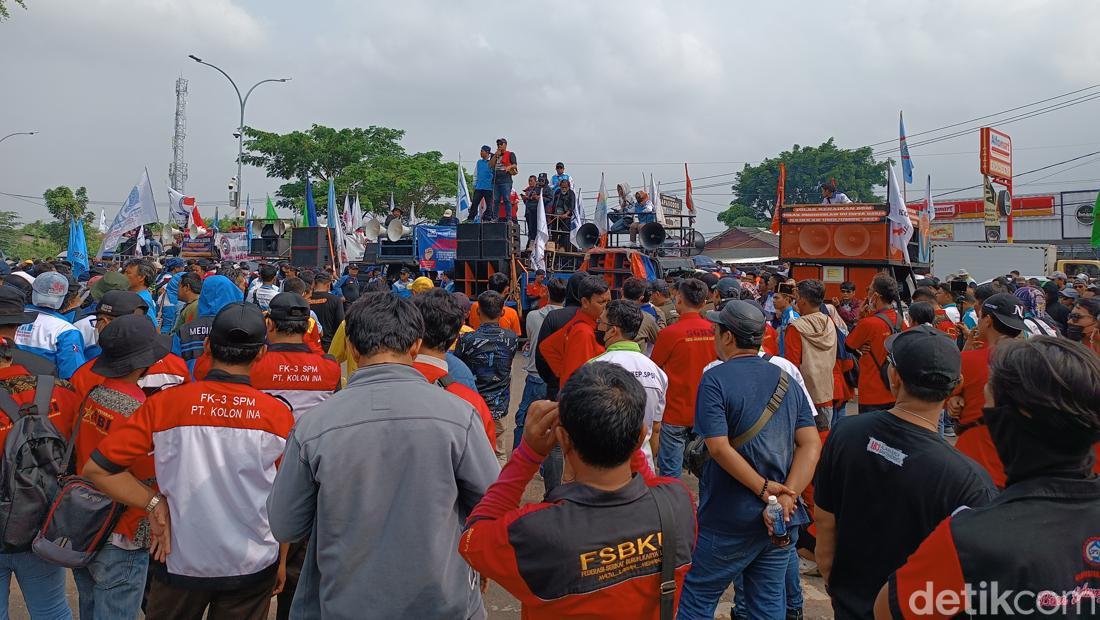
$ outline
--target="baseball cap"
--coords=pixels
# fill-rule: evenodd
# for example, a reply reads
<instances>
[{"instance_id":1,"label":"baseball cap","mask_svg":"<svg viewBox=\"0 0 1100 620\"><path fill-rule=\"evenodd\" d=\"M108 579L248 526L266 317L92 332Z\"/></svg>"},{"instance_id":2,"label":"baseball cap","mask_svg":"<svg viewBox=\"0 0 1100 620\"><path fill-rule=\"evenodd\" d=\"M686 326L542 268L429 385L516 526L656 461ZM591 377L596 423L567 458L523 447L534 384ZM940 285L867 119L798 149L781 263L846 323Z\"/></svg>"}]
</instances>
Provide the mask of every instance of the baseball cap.
<instances>
[{"instance_id":1,"label":"baseball cap","mask_svg":"<svg viewBox=\"0 0 1100 620\"><path fill-rule=\"evenodd\" d=\"M535 271L535 275L537 276L541 275L545 276L546 275L546 271L543 269L538 269Z\"/></svg>"},{"instance_id":2,"label":"baseball cap","mask_svg":"<svg viewBox=\"0 0 1100 620\"><path fill-rule=\"evenodd\" d=\"M1056 271L1051 274L1051 279L1059 279L1068 280L1067 276L1064 272Z\"/></svg>"},{"instance_id":3,"label":"baseball cap","mask_svg":"<svg viewBox=\"0 0 1100 620\"><path fill-rule=\"evenodd\" d=\"M307 320L310 315L310 310L308 301L302 296L297 293L291 292L284 292L276 295L270 300L268 317L274 320L288 320L292 321L301 320Z\"/></svg>"},{"instance_id":4,"label":"baseball cap","mask_svg":"<svg viewBox=\"0 0 1100 620\"><path fill-rule=\"evenodd\" d=\"M93 364L92 369L95 373L105 377L119 377L124 376L137 369L148 368L168 354L170 346L157 333L153 323L144 315L127 315L112 321L99 336L98 343L102 351Z\"/></svg>"},{"instance_id":5,"label":"baseball cap","mask_svg":"<svg viewBox=\"0 0 1100 620\"><path fill-rule=\"evenodd\" d=\"M1025 329L1024 317L1025 307L1015 295L1007 293L998 293L986 299L982 304L982 312L991 314L1002 324L1009 328L1021 331Z\"/></svg>"},{"instance_id":6,"label":"baseball cap","mask_svg":"<svg viewBox=\"0 0 1100 620\"><path fill-rule=\"evenodd\" d=\"M1079 294L1075 289L1067 287L1059 292L1061 296L1066 298L1075 300L1079 298Z\"/></svg>"},{"instance_id":7,"label":"baseball cap","mask_svg":"<svg viewBox=\"0 0 1100 620\"><path fill-rule=\"evenodd\" d=\"M165 261L164 266L165 269L172 269L186 266L185 265L185 261L178 257L171 257Z\"/></svg>"},{"instance_id":8,"label":"baseball cap","mask_svg":"<svg viewBox=\"0 0 1100 620\"><path fill-rule=\"evenodd\" d=\"M19 288L5 285L0 287L0 325L20 325L32 322L36 319L37 313L25 311L25 297Z\"/></svg>"},{"instance_id":9,"label":"baseball cap","mask_svg":"<svg viewBox=\"0 0 1100 620\"><path fill-rule=\"evenodd\" d=\"M452 209L447 208L449 209L445 209L443 213L443 217L452 217L453 213Z\"/></svg>"},{"instance_id":10,"label":"baseball cap","mask_svg":"<svg viewBox=\"0 0 1100 620\"><path fill-rule=\"evenodd\" d=\"M108 271L91 286L91 296L96 301L100 301L107 292L115 290L127 290L129 286L127 279L120 273L115 271Z\"/></svg>"},{"instance_id":11,"label":"baseball cap","mask_svg":"<svg viewBox=\"0 0 1100 620\"><path fill-rule=\"evenodd\" d=\"M758 306L747 301L739 300L729 300L720 311L707 311L706 318L710 321L721 325L745 339L751 339L755 342L759 343L763 337L766 320L763 313Z\"/></svg>"},{"instance_id":12,"label":"baseball cap","mask_svg":"<svg viewBox=\"0 0 1100 620\"><path fill-rule=\"evenodd\" d=\"M482 145L481 150L483 152L491 152L492 148L488 145Z\"/></svg>"},{"instance_id":13,"label":"baseball cap","mask_svg":"<svg viewBox=\"0 0 1100 620\"><path fill-rule=\"evenodd\" d=\"M712 273L704 273L697 276L697 278L705 284L708 290L714 290L714 288L717 284L719 280L718 276Z\"/></svg>"},{"instance_id":14,"label":"baseball cap","mask_svg":"<svg viewBox=\"0 0 1100 620\"><path fill-rule=\"evenodd\" d=\"M559 162L556 163L555 168L564 168L564 163L559 161Z\"/></svg>"},{"instance_id":15,"label":"baseball cap","mask_svg":"<svg viewBox=\"0 0 1100 620\"><path fill-rule=\"evenodd\" d=\"M413 281L409 289L415 294L423 293L433 288L434 284L430 278L424 276L420 276Z\"/></svg>"},{"instance_id":16,"label":"baseball cap","mask_svg":"<svg viewBox=\"0 0 1100 620\"><path fill-rule=\"evenodd\" d=\"M654 280L649 283L649 287L651 292L657 292L667 297L669 294L669 286L667 282L663 280Z\"/></svg>"},{"instance_id":17,"label":"baseball cap","mask_svg":"<svg viewBox=\"0 0 1100 620\"><path fill-rule=\"evenodd\" d=\"M246 348L258 348L265 344L267 333L266 322L257 305L243 302L235 302L227 305L220 310L215 317L211 326L208 337L212 344L225 345Z\"/></svg>"},{"instance_id":18,"label":"baseball cap","mask_svg":"<svg viewBox=\"0 0 1100 620\"><path fill-rule=\"evenodd\" d=\"M60 309L69 290L69 282L66 276L57 272L46 272L36 277L32 285L32 304L39 306L54 309Z\"/></svg>"},{"instance_id":19,"label":"baseball cap","mask_svg":"<svg viewBox=\"0 0 1100 620\"><path fill-rule=\"evenodd\" d=\"M734 297L739 295L741 291L741 284L737 279L730 277L723 277L716 283L712 289L718 292L721 298L725 299Z\"/></svg>"},{"instance_id":20,"label":"baseball cap","mask_svg":"<svg viewBox=\"0 0 1100 620\"><path fill-rule=\"evenodd\" d=\"M104 315L112 317L121 317L135 313L139 307L143 313L148 311L148 305L138 294L130 291L118 290L112 290L104 294L96 310L96 315Z\"/></svg>"},{"instance_id":21,"label":"baseball cap","mask_svg":"<svg viewBox=\"0 0 1100 620\"><path fill-rule=\"evenodd\" d=\"M904 382L911 385L936 390L945 390L952 389L960 379L961 357L955 341L941 331L929 325L919 325L889 337L884 343L891 362Z\"/></svg>"}]
</instances>

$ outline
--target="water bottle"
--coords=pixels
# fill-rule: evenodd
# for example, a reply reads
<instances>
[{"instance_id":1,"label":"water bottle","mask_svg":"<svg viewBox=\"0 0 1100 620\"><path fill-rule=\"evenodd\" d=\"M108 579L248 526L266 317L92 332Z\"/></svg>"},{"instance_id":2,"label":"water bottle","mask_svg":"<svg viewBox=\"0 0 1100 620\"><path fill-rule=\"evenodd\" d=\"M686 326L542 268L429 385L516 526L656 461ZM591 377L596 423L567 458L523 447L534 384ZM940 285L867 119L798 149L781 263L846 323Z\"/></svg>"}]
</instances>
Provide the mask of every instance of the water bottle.
<instances>
[{"instance_id":1,"label":"water bottle","mask_svg":"<svg viewBox=\"0 0 1100 620\"><path fill-rule=\"evenodd\" d=\"M766 509L773 522L771 538L772 543L778 546L782 547L790 544L790 536L788 532L784 516L784 508L779 504L776 496L772 495L768 499L768 504Z\"/></svg>"}]
</instances>

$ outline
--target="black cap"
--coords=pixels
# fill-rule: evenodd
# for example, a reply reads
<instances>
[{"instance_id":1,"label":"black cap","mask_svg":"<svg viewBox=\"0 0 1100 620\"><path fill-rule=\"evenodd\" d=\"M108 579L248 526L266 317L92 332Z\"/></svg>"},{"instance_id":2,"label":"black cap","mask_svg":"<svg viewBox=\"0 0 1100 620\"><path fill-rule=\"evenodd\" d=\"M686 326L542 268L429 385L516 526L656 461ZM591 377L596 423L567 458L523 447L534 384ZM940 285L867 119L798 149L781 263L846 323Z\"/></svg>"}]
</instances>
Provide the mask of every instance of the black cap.
<instances>
[{"instance_id":1,"label":"black cap","mask_svg":"<svg viewBox=\"0 0 1100 620\"><path fill-rule=\"evenodd\" d=\"M15 286L3 285L0 289L0 325L20 325L30 323L35 320L37 313L25 311L26 299L21 290Z\"/></svg>"},{"instance_id":2,"label":"black cap","mask_svg":"<svg viewBox=\"0 0 1100 620\"><path fill-rule=\"evenodd\" d=\"M266 322L257 305L241 302L236 302L227 305L220 310L215 317L211 326L208 337L211 343L215 344L248 348L254 347L258 348L265 344L267 333Z\"/></svg>"},{"instance_id":3,"label":"black cap","mask_svg":"<svg viewBox=\"0 0 1100 620\"><path fill-rule=\"evenodd\" d=\"M697 278L705 284L708 290L713 290L720 278L716 275L712 273L704 273L697 276Z\"/></svg>"},{"instance_id":4,"label":"black cap","mask_svg":"<svg viewBox=\"0 0 1100 620\"><path fill-rule=\"evenodd\" d=\"M722 325L743 339L750 340L757 344L761 343L765 328L765 316L759 307L753 303L741 300L729 300L720 311L707 311L706 318L710 321Z\"/></svg>"},{"instance_id":5,"label":"black cap","mask_svg":"<svg viewBox=\"0 0 1100 620\"><path fill-rule=\"evenodd\" d=\"M1024 315L1025 309L1019 299L1014 295L1007 293L998 293L987 298L982 304L982 313L994 316L996 320L1008 328L1020 331L1025 330Z\"/></svg>"},{"instance_id":6,"label":"black cap","mask_svg":"<svg viewBox=\"0 0 1100 620\"><path fill-rule=\"evenodd\" d=\"M961 368L961 357L955 341L941 331L929 325L919 325L889 337L884 344L889 353L891 362L904 382L910 385L936 390L952 390L959 380Z\"/></svg>"},{"instance_id":7,"label":"black cap","mask_svg":"<svg viewBox=\"0 0 1100 620\"><path fill-rule=\"evenodd\" d=\"M285 292L275 295L271 300L269 306L270 308L268 316L273 320L307 320L310 315L309 303L304 297L297 293L291 292Z\"/></svg>"},{"instance_id":8,"label":"black cap","mask_svg":"<svg viewBox=\"0 0 1100 620\"><path fill-rule=\"evenodd\" d=\"M546 271L543 269L537 269L535 272L535 276L543 275L544 276L546 275Z\"/></svg>"},{"instance_id":9,"label":"black cap","mask_svg":"<svg viewBox=\"0 0 1100 620\"><path fill-rule=\"evenodd\" d=\"M721 298L727 299L736 297L740 295L742 288L739 280L731 277L723 277L716 283L712 289L718 292Z\"/></svg>"},{"instance_id":10,"label":"black cap","mask_svg":"<svg viewBox=\"0 0 1100 620\"><path fill-rule=\"evenodd\" d=\"M564 163L559 161L559 162L556 163L555 168L565 168Z\"/></svg>"},{"instance_id":11,"label":"black cap","mask_svg":"<svg viewBox=\"0 0 1100 620\"><path fill-rule=\"evenodd\" d=\"M105 293L102 297L96 310L97 315L106 315L112 317L121 317L133 314L141 307L143 313L148 311L148 305L138 294L130 291L114 290Z\"/></svg>"},{"instance_id":12,"label":"black cap","mask_svg":"<svg viewBox=\"0 0 1100 620\"><path fill-rule=\"evenodd\" d=\"M157 332L152 322L145 315L130 315L117 318L104 328L97 341L103 352L96 358L92 368L93 372L105 377L122 377L138 369L148 368L168 354L170 347Z\"/></svg>"}]
</instances>

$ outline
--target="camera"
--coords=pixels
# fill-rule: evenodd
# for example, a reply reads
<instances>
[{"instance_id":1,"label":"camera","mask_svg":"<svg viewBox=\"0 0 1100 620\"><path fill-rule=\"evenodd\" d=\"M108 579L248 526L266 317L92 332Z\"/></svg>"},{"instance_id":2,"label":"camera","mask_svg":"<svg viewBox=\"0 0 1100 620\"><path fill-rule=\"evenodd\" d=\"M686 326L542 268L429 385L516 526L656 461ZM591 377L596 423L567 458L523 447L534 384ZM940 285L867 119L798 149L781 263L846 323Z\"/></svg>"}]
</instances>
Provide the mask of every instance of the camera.
<instances>
[{"instance_id":1,"label":"camera","mask_svg":"<svg viewBox=\"0 0 1100 620\"><path fill-rule=\"evenodd\" d=\"M242 135L240 131L239 130L235 130L231 133L235 139L239 139Z\"/></svg>"}]
</instances>

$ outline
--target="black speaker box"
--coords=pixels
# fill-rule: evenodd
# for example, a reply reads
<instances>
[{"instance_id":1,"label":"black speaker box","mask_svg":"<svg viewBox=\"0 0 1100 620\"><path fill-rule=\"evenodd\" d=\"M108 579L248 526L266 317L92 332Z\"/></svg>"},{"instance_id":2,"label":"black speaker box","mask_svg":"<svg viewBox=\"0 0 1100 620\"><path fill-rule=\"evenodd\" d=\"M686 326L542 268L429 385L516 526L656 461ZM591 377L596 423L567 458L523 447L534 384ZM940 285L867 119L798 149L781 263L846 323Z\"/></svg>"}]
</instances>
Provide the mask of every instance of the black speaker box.
<instances>
[{"instance_id":1,"label":"black speaker box","mask_svg":"<svg viewBox=\"0 0 1100 620\"><path fill-rule=\"evenodd\" d=\"M378 258L381 260L400 259L411 259L415 258L414 242L412 238L405 238L395 242L385 240L378 242Z\"/></svg>"},{"instance_id":2,"label":"black speaker box","mask_svg":"<svg viewBox=\"0 0 1100 620\"><path fill-rule=\"evenodd\" d=\"M509 258L514 251L514 246L511 239L484 239L481 243L481 258L488 260L505 259Z\"/></svg>"},{"instance_id":3,"label":"black speaker box","mask_svg":"<svg viewBox=\"0 0 1100 620\"><path fill-rule=\"evenodd\" d=\"M481 250L481 242L476 239L463 239L459 238L457 241L456 254L456 259L467 260L475 260L480 258Z\"/></svg>"},{"instance_id":4,"label":"black speaker box","mask_svg":"<svg viewBox=\"0 0 1100 620\"><path fill-rule=\"evenodd\" d=\"M474 223L460 223L457 228L456 239L460 241L463 240L479 240L481 237L481 225Z\"/></svg>"},{"instance_id":5,"label":"black speaker box","mask_svg":"<svg viewBox=\"0 0 1100 620\"><path fill-rule=\"evenodd\" d=\"M495 222L485 223L481 225L481 238L483 241L488 240L497 240L508 239L512 236L514 225L509 221L507 222Z\"/></svg>"}]
</instances>

